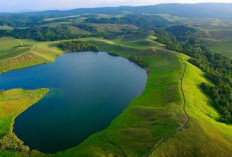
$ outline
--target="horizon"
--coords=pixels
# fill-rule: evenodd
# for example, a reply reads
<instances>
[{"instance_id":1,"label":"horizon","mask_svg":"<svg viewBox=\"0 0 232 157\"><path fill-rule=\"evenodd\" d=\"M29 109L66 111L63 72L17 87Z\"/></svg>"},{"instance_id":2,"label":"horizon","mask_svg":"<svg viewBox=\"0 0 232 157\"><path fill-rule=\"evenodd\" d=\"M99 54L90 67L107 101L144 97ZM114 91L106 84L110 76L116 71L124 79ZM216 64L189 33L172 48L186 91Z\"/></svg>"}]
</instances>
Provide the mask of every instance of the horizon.
<instances>
[{"instance_id":1,"label":"horizon","mask_svg":"<svg viewBox=\"0 0 232 157\"><path fill-rule=\"evenodd\" d=\"M136 0L136 1L140 2L136 4L132 3L128 3L128 0L100 0L97 2L91 4L91 3L87 5L86 3L80 2L79 6L79 0L74 2L74 0L58 0L58 4L56 4L52 7L47 7L46 4L52 4L56 2L54 0L50 0L50 1L45 3L41 3L39 7L38 7L37 3L40 2L36 0L32 1L34 2L30 1L30 5L22 5L29 0L25 0L21 1L20 5L16 5L20 2L17 0L13 3L6 0L2 0L0 3L0 13L14 13L33 12L50 11L54 10L63 11L77 9L84 9L97 8L118 7L132 7L147 6L151 6L163 4L210 4L208 3L215 4L223 4L232 3L232 0L222 0L224 1L213 0L207 1L209 0L199 0L192 2L189 0L171 0L164 2L164 0L159 0L155 2L151 0L144 0L146 1ZM115 4L116 1L120 3ZM98 2L101 1L101 3ZM41 0L44 1L46 0Z\"/></svg>"}]
</instances>

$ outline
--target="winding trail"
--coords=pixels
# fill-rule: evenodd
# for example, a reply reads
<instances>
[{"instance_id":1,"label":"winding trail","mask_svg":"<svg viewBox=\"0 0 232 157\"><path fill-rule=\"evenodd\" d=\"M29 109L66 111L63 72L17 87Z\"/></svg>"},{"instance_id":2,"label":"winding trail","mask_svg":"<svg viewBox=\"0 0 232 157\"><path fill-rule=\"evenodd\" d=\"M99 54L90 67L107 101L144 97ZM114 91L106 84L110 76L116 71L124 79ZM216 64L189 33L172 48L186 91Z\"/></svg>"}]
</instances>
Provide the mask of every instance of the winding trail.
<instances>
[{"instance_id":1,"label":"winding trail","mask_svg":"<svg viewBox=\"0 0 232 157\"><path fill-rule=\"evenodd\" d=\"M6 59L0 61L1 62L9 60L20 57L21 56L22 56L31 52L34 50L36 45L34 44L32 48L28 51L19 55Z\"/></svg>"},{"instance_id":2,"label":"winding trail","mask_svg":"<svg viewBox=\"0 0 232 157\"><path fill-rule=\"evenodd\" d=\"M186 64L181 56L181 55L179 52L178 54L184 66L184 68L181 78L181 91L183 99L183 110L185 115L186 121L180 126L173 131L169 133L166 137L163 138L156 144L154 146L151 150L151 151L146 154L145 157L147 157L151 156L156 149L163 143L168 140L171 136L175 135L178 131L180 131L186 127L189 121L189 119L190 119L188 114L186 110L186 99L183 87L183 82L186 70L187 65Z\"/></svg>"}]
</instances>

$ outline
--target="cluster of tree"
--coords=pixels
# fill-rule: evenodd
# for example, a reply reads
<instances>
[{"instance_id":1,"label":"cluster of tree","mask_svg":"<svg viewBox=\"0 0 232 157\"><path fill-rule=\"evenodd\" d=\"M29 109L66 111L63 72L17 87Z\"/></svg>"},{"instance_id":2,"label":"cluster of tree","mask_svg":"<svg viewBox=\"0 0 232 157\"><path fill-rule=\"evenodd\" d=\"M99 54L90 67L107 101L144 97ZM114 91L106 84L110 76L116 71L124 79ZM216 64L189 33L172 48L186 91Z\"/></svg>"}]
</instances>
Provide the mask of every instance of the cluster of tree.
<instances>
[{"instance_id":1,"label":"cluster of tree","mask_svg":"<svg viewBox=\"0 0 232 157\"><path fill-rule=\"evenodd\" d=\"M90 23L101 23L118 24L129 24L134 25L142 29L146 29L147 30L151 29L155 27L156 28L161 28L167 26L169 23L169 21L165 19L160 16L156 15L145 15L137 14L139 15L133 14L129 14L119 18L94 18L94 17L86 19L85 22Z\"/></svg>"},{"instance_id":2,"label":"cluster of tree","mask_svg":"<svg viewBox=\"0 0 232 157\"><path fill-rule=\"evenodd\" d=\"M184 53L192 57L192 58L188 61L197 66L204 71L207 78L214 83L214 87L208 84L202 83L201 87L204 92L210 96L213 101L213 104L222 116L221 121L228 123L232 123L232 60L219 54L215 54L210 52L201 42L198 38L193 35L194 31L193 28L186 26L176 26L172 28L168 28L165 30L160 30L156 31L158 37L158 41L162 43L166 44L168 49Z\"/></svg>"},{"instance_id":3,"label":"cluster of tree","mask_svg":"<svg viewBox=\"0 0 232 157\"><path fill-rule=\"evenodd\" d=\"M12 30L0 30L0 37L5 36L9 36L22 39L31 39L39 41L51 41L69 39L81 38L85 37L96 36L96 34L92 34L91 31L88 35L87 33L75 32L70 30L68 25L59 25L55 27L43 26L35 26L27 28L16 28Z\"/></svg>"},{"instance_id":4,"label":"cluster of tree","mask_svg":"<svg viewBox=\"0 0 232 157\"><path fill-rule=\"evenodd\" d=\"M183 25L179 25L181 26L172 26L165 29L168 33L170 33L177 38L178 41L184 41L186 40L186 36L192 35L191 34L196 32L196 29L192 27Z\"/></svg>"},{"instance_id":5,"label":"cluster of tree","mask_svg":"<svg viewBox=\"0 0 232 157\"><path fill-rule=\"evenodd\" d=\"M81 34L76 34L72 33L69 31L67 26L60 26L58 27L54 27L56 28L50 27L32 27L24 29L15 29L11 32L10 36L12 36L16 38L22 38L33 39L39 41L51 41L65 39L70 39L82 37Z\"/></svg>"},{"instance_id":6,"label":"cluster of tree","mask_svg":"<svg viewBox=\"0 0 232 157\"><path fill-rule=\"evenodd\" d=\"M72 39L88 37L101 37L108 38L120 35L124 35L129 34L136 33L136 30L125 29L121 29L121 30L116 32L107 30L105 31L98 31L96 27L91 25L85 24L72 24L68 25L62 24L63 25L58 25L54 27L44 26L34 26L26 28L15 28L12 30L0 30L0 37L7 36L9 36L22 39L31 39L39 41L52 41L59 40ZM73 26L81 29L86 31L87 32L76 31L76 32L71 29L69 29L69 26Z\"/></svg>"},{"instance_id":7,"label":"cluster of tree","mask_svg":"<svg viewBox=\"0 0 232 157\"><path fill-rule=\"evenodd\" d=\"M137 64L143 68L149 67L148 66L146 62L144 62L144 60L140 57L135 55L131 55L133 56L129 57L129 60Z\"/></svg>"},{"instance_id":8,"label":"cluster of tree","mask_svg":"<svg viewBox=\"0 0 232 157\"><path fill-rule=\"evenodd\" d=\"M9 36L10 35L10 31L8 30L0 30L0 37Z\"/></svg>"},{"instance_id":9,"label":"cluster of tree","mask_svg":"<svg viewBox=\"0 0 232 157\"><path fill-rule=\"evenodd\" d=\"M86 24L81 24L83 23L79 24L73 24L73 26L77 27L84 30L92 33L96 33L97 31L97 27L88 25Z\"/></svg>"},{"instance_id":10,"label":"cluster of tree","mask_svg":"<svg viewBox=\"0 0 232 157\"><path fill-rule=\"evenodd\" d=\"M219 120L223 122L230 123L232 122L231 111L232 113L232 108L230 103L232 100L230 95L228 94L231 94L231 88L226 85L221 84L220 87L212 86L210 86L204 83L202 83L200 87L201 87L204 92L212 98L213 102L214 105L219 112L220 113L224 116L220 119Z\"/></svg>"},{"instance_id":11,"label":"cluster of tree","mask_svg":"<svg viewBox=\"0 0 232 157\"><path fill-rule=\"evenodd\" d=\"M46 17L42 16L29 16L18 14L12 14L8 15L0 15L0 25L7 25L13 27L26 27L35 26L40 24L42 20L43 19Z\"/></svg>"},{"instance_id":12,"label":"cluster of tree","mask_svg":"<svg viewBox=\"0 0 232 157\"><path fill-rule=\"evenodd\" d=\"M99 50L100 49L96 46L92 44L86 42L80 41L66 41L68 42L63 42L58 44L57 46L62 49L66 51L78 52L83 51L91 51L98 52Z\"/></svg>"}]
</instances>

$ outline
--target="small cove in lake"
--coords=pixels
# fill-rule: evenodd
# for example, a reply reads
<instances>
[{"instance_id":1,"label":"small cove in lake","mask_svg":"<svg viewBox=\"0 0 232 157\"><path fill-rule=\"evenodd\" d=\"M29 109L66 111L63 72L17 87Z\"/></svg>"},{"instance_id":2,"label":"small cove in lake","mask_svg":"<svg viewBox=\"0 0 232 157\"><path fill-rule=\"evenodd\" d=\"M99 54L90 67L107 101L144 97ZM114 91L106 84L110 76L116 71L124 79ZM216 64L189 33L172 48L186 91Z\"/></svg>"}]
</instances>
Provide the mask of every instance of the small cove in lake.
<instances>
[{"instance_id":1,"label":"small cove in lake","mask_svg":"<svg viewBox=\"0 0 232 157\"><path fill-rule=\"evenodd\" d=\"M67 53L57 58L55 62L12 71L6 73L0 74L0 88L5 90L15 88L33 89L42 88L49 88L49 93L42 99L16 118L14 126L14 131L21 140L32 149L38 150L42 152L53 153L59 151L78 145L91 135L106 128L114 118L116 118L129 104L134 98L142 93L146 83L147 76L146 71L134 63L124 58L112 56L104 52L79 52L77 53Z\"/></svg>"}]
</instances>

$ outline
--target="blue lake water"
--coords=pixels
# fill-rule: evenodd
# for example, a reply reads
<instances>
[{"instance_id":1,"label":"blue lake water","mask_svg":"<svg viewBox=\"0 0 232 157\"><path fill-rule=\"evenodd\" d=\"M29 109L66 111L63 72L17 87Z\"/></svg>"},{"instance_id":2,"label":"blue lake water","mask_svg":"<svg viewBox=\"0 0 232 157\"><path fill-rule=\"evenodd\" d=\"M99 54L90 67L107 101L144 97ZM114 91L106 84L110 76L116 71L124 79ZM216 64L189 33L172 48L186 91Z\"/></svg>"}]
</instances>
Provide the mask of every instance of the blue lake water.
<instances>
[{"instance_id":1,"label":"blue lake water","mask_svg":"<svg viewBox=\"0 0 232 157\"><path fill-rule=\"evenodd\" d=\"M19 138L27 145L31 148L43 152L52 153L72 147L81 143L92 134L102 130L108 126L112 120L118 116L129 104L131 100L142 93L146 83L147 75L145 70L133 63L121 57L110 56L106 53L102 52L97 53L93 52L82 52L78 53L67 53L58 58L53 63L40 65L0 74L0 89L22 88L26 89L49 88L49 93L37 103L16 118L14 126L14 131Z\"/></svg>"}]
</instances>

